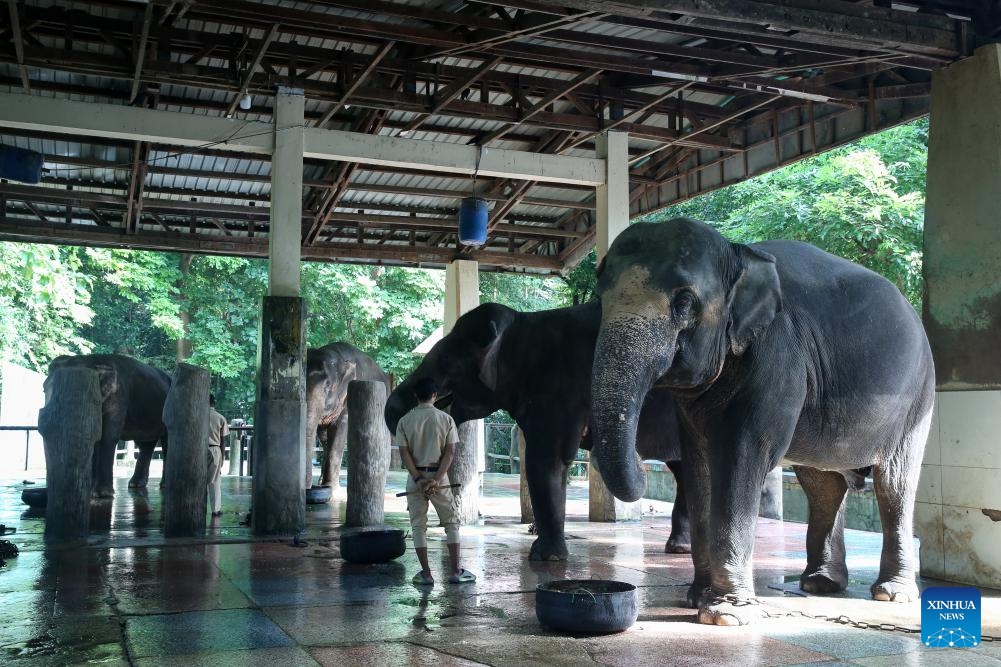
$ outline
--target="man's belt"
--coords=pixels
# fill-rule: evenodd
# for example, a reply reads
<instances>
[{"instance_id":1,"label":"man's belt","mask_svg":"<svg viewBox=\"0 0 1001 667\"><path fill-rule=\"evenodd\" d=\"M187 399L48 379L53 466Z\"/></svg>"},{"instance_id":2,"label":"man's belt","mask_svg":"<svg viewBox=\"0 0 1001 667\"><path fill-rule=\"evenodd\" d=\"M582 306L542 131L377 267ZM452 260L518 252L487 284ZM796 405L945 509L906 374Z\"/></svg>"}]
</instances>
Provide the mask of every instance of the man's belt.
<instances>
[{"instance_id":1,"label":"man's belt","mask_svg":"<svg viewBox=\"0 0 1001 667\"><path fill-rule=\"evenodd\" d=\"M422 467L420 466L415 467L418 471L429 472L435 472L439 470L439 466L426 466Z\"/></svg>"},{"instance_id":2,"label":"man's belt","mask_svg":"<svg viewBox=\"0 0 1001 667\"><path fill-rule=\"evenodd\" d=\"M214 445L210 444L209 447L210 448L221 448L221 445Z\"/></svg>"}]
</instances>

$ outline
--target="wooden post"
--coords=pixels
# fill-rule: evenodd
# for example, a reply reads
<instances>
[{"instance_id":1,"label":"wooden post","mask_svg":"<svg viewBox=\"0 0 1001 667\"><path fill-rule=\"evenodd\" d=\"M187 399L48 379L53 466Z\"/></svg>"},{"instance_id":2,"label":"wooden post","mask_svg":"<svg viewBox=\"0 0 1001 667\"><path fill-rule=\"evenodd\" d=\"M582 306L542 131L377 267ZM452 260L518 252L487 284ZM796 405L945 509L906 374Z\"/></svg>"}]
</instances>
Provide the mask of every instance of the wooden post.
<instances>
[{"instance_id":1,"label":"wooden post","mask_svg":"<svg viewBox=\"0 0 1001 667\"><path fill-rule=\"evenodd\" d=\"M102 433L102 397L98 372L84 368L69 367L57 370L47 377L45 384L46 403L39 412L38 427L42 436L46 462L46 478L47 498L44 540L48 545L75 546L85 543L89 532L90 504L92 485L92 460L95 444Z\"/></svg>"},{"instance_id":2,"label":"wooden post","mask_svg":"<svg viewBox=\"0 0 1001 667\"><path fill-rule=\"evenodd\" d=\"M309 463L305 458L306 404L305 398L306 376L306 301L297 297L266 296L263 300L261 332L258 362L257 395L253 437L249 445L248 457L253 478L252 493L252 530L256 536L291 536L305 529L305 496L304 479Z\"/></svg>"},{"instance_id":3,"label":"wooden post","mask_svg":"<svg viewBox=\"0 0 1001 667\"><path fill-rule=\"evenodd\" d=\"M519 474L521 461L521 456L519 448L520 428L516 423L511 430L510 436L509 451L510 474Z\"/></svg>"},{"instance_id":4,"label":"wooden post","mask_svg":"<svg viewBox=\"0 0 1001 667\"><path fill-rule=\"evenodd\" d=\"M351 417L348 421L347 443L349 454L347 484L347 498L345 527L380 525L384 522L384 496L390 456L391 438L385 423L384 414L387 392L383 382L354 380L349 383L347 394L347 410Z\"/></svg>"},{"instance_id":5,"label":"wooden post","mask_svg":"<svg viewBox=\"0 0 1001 667\"><path fill-rule=\"evenodd\" d=\"M178 363L164 406L163 419L168 431L169 446L164 468L164 499L163 503L164 533L166 537L194 537L205 535L207 503L207 466L209 375L205 369L185 363Z\"/></svg>"},{"instance_id":6,"label":"wooden post","mask_svg":"<svg viewBox=\"0 0 1001 667\"><path fill-rule=\"evenodd\" d=\"M456 449L452 464L448 473L449 482L461 484L461 488L453 489L453 494L458 494L458 508L457 517L461 525L475 523L479 518L478 502L480 491L477 454L476 448L479 441L477 435L479 420L473 420L462 423L458 427L459 443Z\"/></svg>"},{"instance_id":7,"label":"wooden post","mask_svg":"<svg viewBox=\"0 0 1001 667\"><path fill-rule=\"evenodd\" d=\"M516 428L517 434L517 453L522 463L520 470L520 491L521 523L534 523L534 513L529 493L525 462L525 458L526 442L524 433L520 428Z\"/></svg>"}]
</instances>

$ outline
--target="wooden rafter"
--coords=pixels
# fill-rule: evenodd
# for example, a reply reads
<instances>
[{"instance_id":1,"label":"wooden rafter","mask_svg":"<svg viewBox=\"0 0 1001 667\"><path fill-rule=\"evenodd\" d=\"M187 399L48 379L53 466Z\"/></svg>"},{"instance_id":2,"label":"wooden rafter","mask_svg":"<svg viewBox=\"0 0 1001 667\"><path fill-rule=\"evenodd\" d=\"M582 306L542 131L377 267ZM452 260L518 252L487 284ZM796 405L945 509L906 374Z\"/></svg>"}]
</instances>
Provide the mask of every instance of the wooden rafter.
<instances>
[{"instance_id":1,"label":"wooden rafter","mask_svg":"<svg viewBox=\"0 0 1001 667\"><path fill-rule=\"evenodd\" d=\"M412 120L400 131L399 135L405 135L421 126L425 122L444 108L464 91L473 85L502 61L504 57L496 56L485 61L464 79L455 81L439 94L435 95L434 104L426 114Z\"/></svg>"},{"instance_id":2,"label":"wooden rafter","mask_svg":"<svg viewBox=\"0 0 1001 667\"><path fill-rule=\"evenodd\" d=\"M15 55L21 79L21 83L25 92L30 92L30 82L25 64L24 47L24 41L20 21L18 8L16 0L8 0L9 17L11 22L11 30L15 51Z\"/></svg>"},{"instance_id":3,"label":"wooden rafter","mask_svg":"<svg viewBox=\"0 0 1001 667\"><path fill-rule=\"evenodd\" d=\"M369 62L355 78L340 97L315 124L316 127L323 128L335 114L343 108L352 95L369 77L376 69L380 62L385 58L395 45L395 41L388 41L379 49Z\"/></svg>"},{"instance_id":4,"label":"wooden rafter","mask_svg":"<svg viewBox=\"0 0 1001 667\"><path fill-rule=\"evenodd\" d=\"M281 25L276 23L270 27L265 36L258 46L253 58L248 66L240 85L239 89L226 111L225 115L228 117L233 114L243 96L247 93L255 71L259 66L268 48L279 32Z\"/></svg>"},{"instance_id":5,"label":"wooden rafter","mask_svg":"<svg viewBox=\"0 0 1001 667\"><path fill-rule=\"evenodd\" d=\"M132 80L131 92L129 98L130 102L134 101L138 94L141 81L143 67L146 54L147 45L153 14L153 10L154 4L150 2L145 9L139 40L133 55L135 64Z\"/></svg>"}]
</instances>

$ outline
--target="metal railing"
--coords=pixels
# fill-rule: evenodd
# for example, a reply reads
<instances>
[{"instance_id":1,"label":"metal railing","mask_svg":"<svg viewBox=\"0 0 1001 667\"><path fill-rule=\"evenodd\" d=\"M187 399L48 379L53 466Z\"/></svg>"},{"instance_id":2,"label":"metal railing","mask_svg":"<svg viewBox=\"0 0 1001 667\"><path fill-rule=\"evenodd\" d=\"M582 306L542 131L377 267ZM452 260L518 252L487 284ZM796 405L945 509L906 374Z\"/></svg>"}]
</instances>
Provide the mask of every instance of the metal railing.
<instances>
[{"instance_id":1,"label":"metal railing","mask_svg":"<svg viewBox=\"0 0 1001 667\"><path fill-rule=\"evenodd\" d=\"M30 444L30 436L32 431L37 431L37 425L31 426L20 426L14 425L8 426L0 426L0 431L25 431L25 460L24 469L26 472L29 468Z\"/></svg>"}]
</instances>

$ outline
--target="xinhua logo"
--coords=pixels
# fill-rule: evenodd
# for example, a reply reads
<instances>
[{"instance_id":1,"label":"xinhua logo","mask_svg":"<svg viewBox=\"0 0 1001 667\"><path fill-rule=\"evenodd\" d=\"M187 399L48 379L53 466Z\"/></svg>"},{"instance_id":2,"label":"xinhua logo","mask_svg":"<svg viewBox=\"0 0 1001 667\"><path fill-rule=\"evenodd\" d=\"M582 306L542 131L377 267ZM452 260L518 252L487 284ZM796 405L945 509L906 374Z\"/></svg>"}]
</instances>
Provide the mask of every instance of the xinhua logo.
<instances>
[{"instance_id":1,"label":"xinhua logo","mask_svg":"<svg viewBox=\"0 0 1001 667\"><path fill-rule=\"evenodd\" d=\"M981 638L981 594L978 589L970 587L930 587L923 591L921 597L921 629L922 641L927 647L962 648L979 646Z\"/></svg>"}]
</instances>

